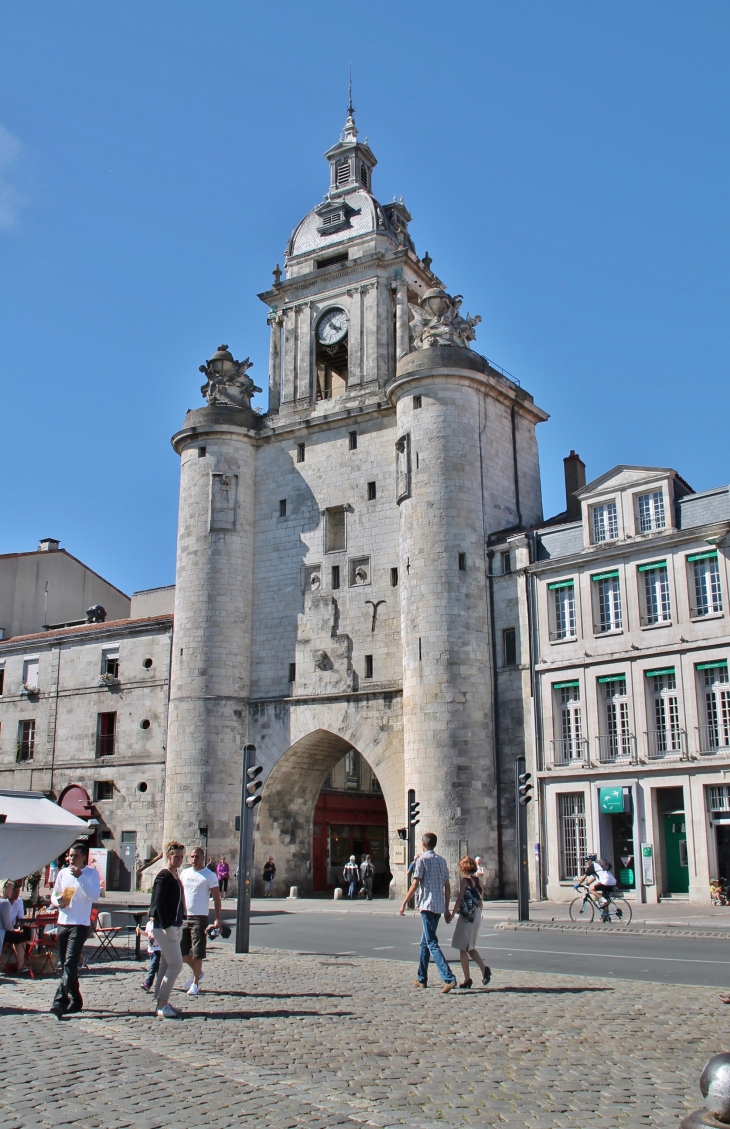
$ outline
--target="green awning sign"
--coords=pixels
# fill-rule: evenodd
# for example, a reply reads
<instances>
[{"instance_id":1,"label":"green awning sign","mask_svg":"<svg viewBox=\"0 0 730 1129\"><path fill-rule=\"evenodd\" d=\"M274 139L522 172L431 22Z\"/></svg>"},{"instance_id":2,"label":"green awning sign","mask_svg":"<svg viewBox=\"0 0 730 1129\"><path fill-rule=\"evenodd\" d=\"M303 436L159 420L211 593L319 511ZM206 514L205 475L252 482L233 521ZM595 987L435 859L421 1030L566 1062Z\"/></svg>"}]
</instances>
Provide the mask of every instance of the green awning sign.
<instances>
[{"instance_id":1,"label":"green awning sign","mask_svg":"<svg viewBox=\"0 0 730 1129\"><path fill-rule=\"evenodd\" d=\"M603 788L599 789L600 804L600 811L605 814L620 813L624 813L624 795L622 786L612 788Z\"/></svg>"},{"instance_id":2,"label":"green awning sign","mask_svg":"<svg viewBox=\"0 0 730 1129\"><path fill-rule=\"evenodd\" d=\"M662 560L657 562L649 563L638 566L638 571L643 572L660 569L666 569L666 560Z\"/></svg>"},{"instance_id":3,"label":"green awning sign","mask_svg":"<svg viewBox=\"0 0 730 1129\"><path fill-rule=\"evenodd\" d=\"M687 556L687 561L691 563L697 561L704 560L717 559L718 555L717 550L712 551L708 551L690 555Z\"/></svg>"},{"instance_id":4,"label":"green awning sign","mask_svg":"<svg viewBox=\"0 0 730 1129\"><path fill-rule=\"evenodd\" d=\"M617 674L599 677L597 681L601 684L621 681L626 682L626 677L625 673L617 673Z\"/></svg>"},{"instance_id":5,"label":"green awning sign","mask_svg":"<svg viewBox=\"0 0 730 1129\"><path fill-rule=\"evenodd\" d=\"M675 675L675 670L674 666L669 668L665 668L653 670L649 670L645 672L645 676L649 678L670 675Z\"/></svg>"},{"instance_id":6,"label":"green awning sign","mask_svg":"<svg viewBox=\"0 0 730 1129\"><path fill-rule=\"evenodd\" d=\"M710 662L697 664L695 668L699 671L704 670L727 668L727 660L719 660Z\"/></svg>"},{"instance_id":7,"label":"green awning sign","mask_svg":"<svg viewBox=\"0 0 730 1129\"><path fill-rule=\"evenodd\" d=\"M562 589L570 587L570 588L574 587L574 582L573 578L568 580L564 580L551 583L548 584L548 589L553 590Z\"/></svg>"},{"instance_id":8,"label":"green awning sign","mask_svg":"<svg viewBox=\"0 0 730 1129\"><path fill-rule=\"evenodd\" d=\"M591 581L596 582L608 579L617 579L619 576L619 570L613 570L611 571L605 572L597 574L591 576Z\"/></svg>"},{"instance_id":9,"label":"green awning sign","mask_svg":"<svg viewBox=\"0 0 730 1129\"><path fill-rule=\"evenodd\" d=\"M553 683L552 688L556 690L572 688L577 688L581 685L578 679L556 683Z\"/></svg>"}]
</instances>

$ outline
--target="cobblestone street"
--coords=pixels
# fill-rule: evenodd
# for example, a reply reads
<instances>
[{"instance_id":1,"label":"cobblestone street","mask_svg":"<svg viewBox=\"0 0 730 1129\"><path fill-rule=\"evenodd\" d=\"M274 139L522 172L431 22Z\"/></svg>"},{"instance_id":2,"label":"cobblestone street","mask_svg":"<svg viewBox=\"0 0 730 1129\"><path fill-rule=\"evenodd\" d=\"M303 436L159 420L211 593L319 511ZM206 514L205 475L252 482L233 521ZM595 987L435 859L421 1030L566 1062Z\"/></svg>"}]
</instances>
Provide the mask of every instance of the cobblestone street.
<instances>
[{"instance_id":1,"label":"cobblestone street","mask_svg":"<svg viewBox=\"0 0 730 1129\"><path fill-rule=\"evenodd\" d=\"M183 1022L163 1022L153 1017L150 999L139 988L142 967L131 962L97 967L81 979L87 1010L61 1023L47 1013L55 982L5 980L0 987L4 1054L0 1108L1 1129L43 1126L108 1129L249 1126L321 1129L344 1125L439 1127L523 1125L540 1129L600 1127L677 1126L683 1114L701 1105L697 1084L704 1061L728 1045L728 1017L713 989L572 977L496 971L489 989L440 995L435 978L425 993L411 986L416 966L394 961L304 956L264 949L239 958L217 947L206 964L205 991L195 1000L176 990L172 999L184 1012Z\"/></svg>"}]
</instances>

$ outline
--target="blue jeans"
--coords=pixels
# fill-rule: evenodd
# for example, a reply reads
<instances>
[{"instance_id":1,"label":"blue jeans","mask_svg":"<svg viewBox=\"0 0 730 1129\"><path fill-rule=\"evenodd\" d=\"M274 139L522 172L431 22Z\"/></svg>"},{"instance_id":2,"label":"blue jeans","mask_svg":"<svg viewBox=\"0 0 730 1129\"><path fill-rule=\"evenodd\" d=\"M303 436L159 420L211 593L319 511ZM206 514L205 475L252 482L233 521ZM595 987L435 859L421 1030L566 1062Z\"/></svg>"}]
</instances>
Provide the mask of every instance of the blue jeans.
<instances>
[{"instance_id":1,"label":"blue jeans","mask_svg":"<svg viewBox=\"0 0 730 1129\"><path fill-rule=\"evenodd\" d=\"M444 983L455 982L455 977L439 946L436 933L441 914L421 910L422 932L418 977L419 983L427 984L429 960L431 956Z\"/></svg>"},{"instance_id":2,"label":"blue jeans","mask_svg":"<svg viewBox=\"0 0 730 1129\"><path fill-rule=\"evenodd\" d=\"M147 975L145 978L145 983L149 988L154 981L161 961L161 953L159 950L149 953L149 965Z\"/></svg>"},{"instance_id":3,"label":"blue jeans","mask_svg":"<svg viewBox=\"0 0 730 1129\"><path fill-rule=\"evenodd\" d=\"M356 897L358 884L356 879L354 879L349 883L348 896L350 899L354 899Z\"/></svg>"}]
</instances>

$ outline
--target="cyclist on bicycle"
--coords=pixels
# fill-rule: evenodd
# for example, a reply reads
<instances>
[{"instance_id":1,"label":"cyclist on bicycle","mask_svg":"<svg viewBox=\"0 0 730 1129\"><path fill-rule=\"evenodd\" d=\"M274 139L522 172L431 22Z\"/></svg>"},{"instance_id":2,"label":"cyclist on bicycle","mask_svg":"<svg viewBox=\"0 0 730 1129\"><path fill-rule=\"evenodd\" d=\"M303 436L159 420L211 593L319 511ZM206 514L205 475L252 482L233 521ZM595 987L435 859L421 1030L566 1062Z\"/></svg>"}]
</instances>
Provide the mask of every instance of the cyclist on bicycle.
<instances>
[{"instance_id":1,"label":"cyclist on bicycle","mask_svg":"<svg viewBox=\"0 0 730 1129\"><path fill-rule=\"evenodd\" d=\"M611 863L603 859L598 859L597 855L589 854L586 860L584 873L573 888L578 889L580 885L586 885L599 895L598 905L602 909L607 903L607 899L614 891L618 881L611 872Z\"/></svg>"}]
</instances>

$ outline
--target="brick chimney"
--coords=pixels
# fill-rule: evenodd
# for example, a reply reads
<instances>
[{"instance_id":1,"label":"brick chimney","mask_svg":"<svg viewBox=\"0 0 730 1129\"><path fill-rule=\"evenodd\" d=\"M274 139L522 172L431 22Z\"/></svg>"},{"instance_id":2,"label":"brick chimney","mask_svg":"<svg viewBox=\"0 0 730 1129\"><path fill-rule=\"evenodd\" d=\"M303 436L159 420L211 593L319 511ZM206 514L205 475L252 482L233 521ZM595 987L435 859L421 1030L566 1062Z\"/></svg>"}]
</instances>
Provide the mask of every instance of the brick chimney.
<instances>
[{"instance_id":1,"label":"brick chimney","mask_svg":"<svg viewBox=\"0 0 730 1129\"><path fill-rule=\"evenodd\" d=\"M564 459L564 471L566 498L566 507L568 520L579 520L581 516L581 503L575 496L576 491L582 489L586 483L585 465L576 452L571 450L569 456Z\"/></svg>"}]
</instances>

